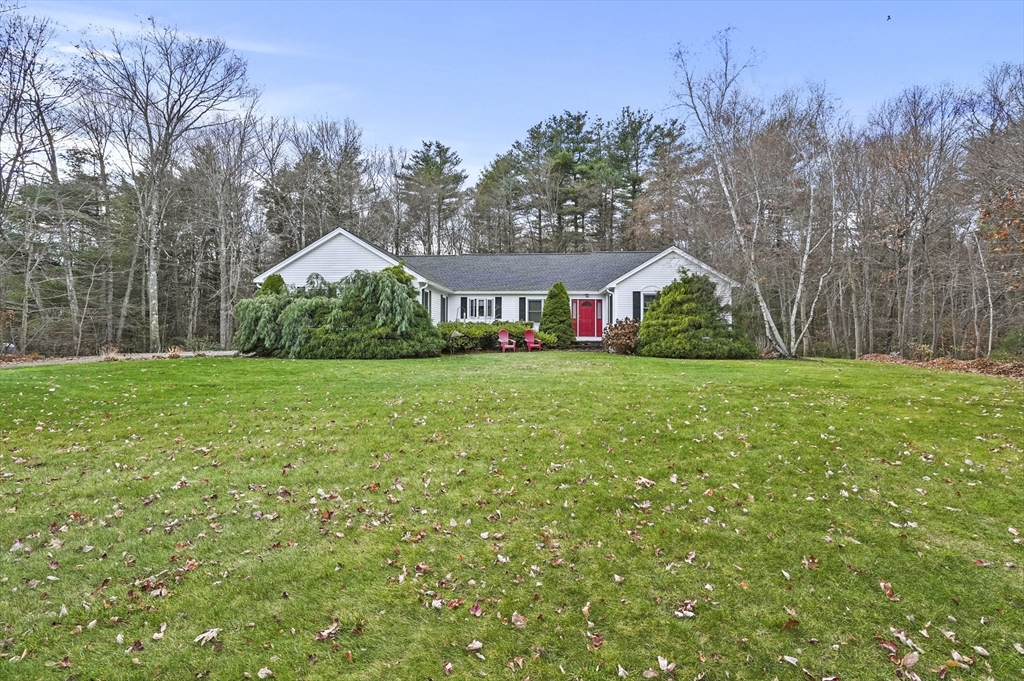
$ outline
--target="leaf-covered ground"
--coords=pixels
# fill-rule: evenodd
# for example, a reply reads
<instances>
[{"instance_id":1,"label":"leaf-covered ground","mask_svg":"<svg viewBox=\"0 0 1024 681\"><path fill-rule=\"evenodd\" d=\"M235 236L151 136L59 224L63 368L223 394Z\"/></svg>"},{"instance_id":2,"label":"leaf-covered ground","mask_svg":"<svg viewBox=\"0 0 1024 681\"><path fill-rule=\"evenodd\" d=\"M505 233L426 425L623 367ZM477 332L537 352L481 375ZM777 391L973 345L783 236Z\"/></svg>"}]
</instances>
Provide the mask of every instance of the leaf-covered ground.
<instances>
[{"instance_id":1,"label":"leaf-covered ground","mask_svg":"<svg viewBox=\"0 0 1024 681\"><path fill-rule=\"evenodd\" d=\"M518 353L393 362L307 362L217 358L18 368L0 372L0 679L275 678L328 679L559 678L853 679L936 678L1020 678L1024 672L1024 531L1022 385L1008 380L857 362L685 362L575 353Z\"/></svg>"}]
</instances>

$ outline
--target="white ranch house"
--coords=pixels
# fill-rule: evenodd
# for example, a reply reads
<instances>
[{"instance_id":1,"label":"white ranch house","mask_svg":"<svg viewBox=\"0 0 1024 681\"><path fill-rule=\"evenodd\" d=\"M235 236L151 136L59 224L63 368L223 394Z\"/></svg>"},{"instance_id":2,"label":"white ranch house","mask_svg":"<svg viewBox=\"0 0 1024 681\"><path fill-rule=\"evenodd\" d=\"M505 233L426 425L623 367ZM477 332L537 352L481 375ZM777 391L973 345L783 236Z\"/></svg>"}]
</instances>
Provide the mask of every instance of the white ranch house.
<instances>
[{"instance_id":1,"label":"white ranch house","mask_svg":"<svg viewBox=\"0 0 1024 681\"><path fill-rule=\"evenodd\" d=\"M457 320L486 322L505 321L540 321L544 300L552 285L562 281L569 293L577 341L600 341L605 325L623 318L640 319L657 293L677 277L681 267L693 274L706 275L716 284L717 295L723 304L730 304L737 282L674 246L659 252L628 251L579 253L475 254L427 256L421 255L395 256L368 243L340 227L253 279L258 286L269 276L278 273L289 287L304 286L309 275L317 272L328 281L338 281L357 270L376 271L404 262L405 270L414 277L413 285L419 290L421 303L429 309L434 323Z\"/></svg>"}]
</instances>

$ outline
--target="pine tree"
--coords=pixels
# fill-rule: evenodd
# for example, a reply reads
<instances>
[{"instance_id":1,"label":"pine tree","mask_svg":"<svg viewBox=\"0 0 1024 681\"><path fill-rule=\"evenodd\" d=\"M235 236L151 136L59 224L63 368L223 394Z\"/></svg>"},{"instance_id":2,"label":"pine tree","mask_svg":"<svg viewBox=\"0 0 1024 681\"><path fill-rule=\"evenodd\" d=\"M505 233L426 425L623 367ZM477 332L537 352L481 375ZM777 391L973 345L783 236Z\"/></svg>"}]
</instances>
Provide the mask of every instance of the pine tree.
<instances>
[{"instance_id":1,"label":"pine tree","mask_svg":"<svg viewBox=\"0 0 1024 681\"><path fill-rule=\"evenodd\" d=\"M725 316L726 311L717 298L714 284L708 277L692 275L682 271L677 279L663 289L647 310L641 323L639 333L639 354L644 356L695 359L748 359L758 356L757 348L739 329L729 324Z\"/></svg>"},{"instance_id":2,"label":"pine tree","mask_svg":"<svg viewBox=\"0 0 1024 681\"><path fill-rule=\"evenodd\" d=\"M415 300L415 293L411 286L400 281L394 272L385 270L377 272L357 271L342 281L340 298L322 325L309 331L309 340L298 353L300 357L311 359L389 359L439 356L443 347L443 341L427 310Z\"/></svg>"},{"instance_id":3,"label":"pine tree","mask_svg":"<svg viewBox=\"0 0 1024 681\"><path fill-rule=\"evenodd\" d=\"M550 290L546 298L538 331L554 335L556 339L554 347L562 349L574 347L576 337L572 321L569 296L566 288L562 282L557 282Z\"/></svg>"},{"instance_id":4,"label":"pine tree","mask_svg":"<svg viewBox=\"0 0 1024 681\"><path fill-rule=\"evenodd\" d=\"M281 328L278 322L278 317L293 300L287 293L276 294L268 293L239 301L234 308L234 313L239 322L234 338L233 344L236 350L242 353L253 353L260 356L268 356L277 354L281 347Z\"/></svg>"}]
</instances>

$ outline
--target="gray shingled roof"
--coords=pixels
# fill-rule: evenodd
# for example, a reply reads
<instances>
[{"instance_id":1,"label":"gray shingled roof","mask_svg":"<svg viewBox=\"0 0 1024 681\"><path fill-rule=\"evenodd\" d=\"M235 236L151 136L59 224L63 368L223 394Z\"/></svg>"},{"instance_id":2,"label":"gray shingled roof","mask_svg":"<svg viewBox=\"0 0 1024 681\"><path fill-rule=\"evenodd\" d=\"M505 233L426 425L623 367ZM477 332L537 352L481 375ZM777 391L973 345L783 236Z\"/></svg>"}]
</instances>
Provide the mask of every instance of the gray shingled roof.
<instances>
[{"instance_id":1,"label":"gray shingled roof","mask_svg":"<svg viewBox=\"0 0 1024 681\"><path fill-rule=\"evenodd\" d=\"M569 291L599 291L606 285L656 256L659 252L631 252L602 252L567 254L467 254L451 256L403 256L409 269L454 291L479 292L504 292L547 291L555 282L562 281Z\"/></svg>"}]
</instances>

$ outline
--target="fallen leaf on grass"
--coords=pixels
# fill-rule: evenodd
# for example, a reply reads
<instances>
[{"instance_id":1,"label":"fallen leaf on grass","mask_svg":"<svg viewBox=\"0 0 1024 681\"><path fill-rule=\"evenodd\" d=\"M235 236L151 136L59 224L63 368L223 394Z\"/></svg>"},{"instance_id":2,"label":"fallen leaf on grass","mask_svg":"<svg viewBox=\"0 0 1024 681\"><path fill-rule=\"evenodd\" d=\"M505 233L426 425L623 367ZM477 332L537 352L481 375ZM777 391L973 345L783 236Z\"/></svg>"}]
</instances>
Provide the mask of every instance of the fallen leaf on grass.
<instances>
[{"instance_id":1,"label":"fallen leaf on grass","mask_svg":"<svg viewBox=\"0 0 1024 681\"><path fill-rule=\"evenodd\" d=\"M315 634L315 640L326 640L335 638L340 626L339 620L335 618L331 626L326 629Z\"/></svg>"},{"instance_id":2,"label":"fallen leaf on grass","mask_svg":"<svg viewBox=\"0 0 1024 681\"><path fill-rule=\"evenodd\" d=\"M900 600L900 598L894 591L892 587L891 583L887 582L883 580L879 580L879 585L885 594L888 599L895 602Z\"/></svg>"},{"instance_id":3,"label":"fallen leaf on grass","mask_svg":"<svg viewBox=\"0 0 1024 681\"><path fill-rule=\"evenodd\" d=\"M816 569L819 567L820 563L819 559L812 554L807 556L802 559L802 564L805 569Z\"/></svg>"},{"instance_id":4,"label":"fallen leaf on grass","mask_svg":"<svg viewBox=\"0 0 1024 681\"><path fill-rule=\"evenodd\" d=\"M695 617L694 609L697 601L691 600L684 600L682 604L675 610L674 615L679 618L691 618Z\"/></svg>"},{"instance_id":5,"label":"fallen leaf on grass","mask_svg":"<svg viewBox=\"0 0 1024 681\"><path fill-rule=\"evenodd\" d=\"M781 656L780 661L784 661L794 666L798 666L798 659L794 657L790 656Z\"/></svg>"},{"instance_id":6,"label":"fallen leaf on grass","mask_svg":"<svg viewBox=\"0 0 1024 681\"><path fill-rule=\"evenodd\" d=\"M215 639L222 629L218 628L212 628L201 634L194 639L194 643L199 643L202 647L206 643Z\"/></svg>"},{"instance_id":7,"label":"fallen leaf on grass","mask_svg":"<svg viewBox=\"0 0 1024 681\"><path fill-rule=\"evenodd\" d=\"M786 622L783 626L781 630L786 631L792 629L796 627L800 624L798 620L790 618Z\"/></svg>"},{"instance_id":8,"label":"fallen leaf on grass","mask_svg":"<svg viewBox=\"0 0 1024 681\"><path fill-rule=\"evenodd\" d=\"M627 678L628 676L628 672L620 665L618 665L617 669L617 673L618 677L623 678Z\"/></svg>"},{"instance_id":9,"label":"fallen leaf on grass","mask_svg":"<svg viewBox=\"0 0 1024 681\"><path fill-rule=\"evenodd\" d=\"M482 608L479 603L474 603L470 608L469 612L474 616L478 617L482 616L483 612Z\"/></svg>"},{"instance_id":10,"label":"fallen leaf on grass","mask_svg":"<svg viewBox=\"0 0 1024 681\"><path fill-rule=\"evenodd\" d=\"M448 676L452 674L453 670L453 668L451 663L446 661L443 665L443 669L446 676Z\"/></svg>"},{"instance_id":11,"label":"fallen leaf on grass","mask_svg":"<svg viewBox=\"0 0 1024 681\"><path fill-rule=\"evenodd\" d=\"M898 645L892 642L885 641L881 641L877 644L882 647L894 655L898 655L899 651Z\"/></svg>"},{"instance_id":12,"label":"fallen leaf on grass","mask_svg":"<svg viewBox=\"0 0 1024 681\"><path fill-rule=\"evenodd\" d=\"M973 646L973 649L980 655L987 658L990 657L989 652L984 648L980 646Z\"/></svg>"},{"instance_id":13,"label":"fallen leaf on grass","mask_svg":"<svg viewBox=\"0 0 1024 681\"><path fill-rule=\"evenodd\" d=\"M1023 646L1019 643L1014 643L1013 646L1016 651L1022 655L1024 655L1024 646Z\"/></svg>"},{"instance_id":14,"label":"fallen leaf on grass","mask_svg":"<svg viewBox=\"0 0 1024 681\"><path fill-rule=\"evenodd\" d=\"M470 652L476 651L482 649L483 643L475 639L466 646L466 650Z\"/></svg>"},{"instance_id":15,"label":"fallen leaf on grass","mask_svg":"<svg viewBox=\"0 0 1024 681\"><path fill-rule=\"evenodd\" d=\"M264 667L257 671L257 675L260 679L264 679L269 678L274 676L274 673L268 667Z\"/></svg>"},{"instance_id":16,"label":"fallen leaf on grass","mask_svg":"<svg viewBox=\"0 0 1024 681\"><path fill-rule=\"evenodd\" d=\"M167 623L163 622L160 627L160 630L152 635L153 640L160 640L164 637L164 633L167 628Z\"/></svg>"},{"instance_id":17,"label":"fallen leaf on grass","mask_svg":"<svg viewBox=\"0 0 1024 681\"><path fill-rule=\"evenodd\" d=\"M514 612L511 619L513 624L515 628L520 629L525 628L528 620L517 612Z\"/></svg>"},{"instance_id":18,"label":"fallen leaf on grass","mask_svg":"<svg viewBox=\"0 0 1024 681\"><path fill-rule=\"evenodd\" d=\"M915 651L911 651L903 658L901 662L901 666L907 669L912 669L916 665L919 660L919 654Z\"/></svg>"},{"instance_id":19,"label":"fallen leaf on grass","mask_svg":"<svg viewBox=\"0 0 1024 681\"><path fill-rule=\"evenodd\" d=\"M663 672L669 673L673 671L676 667L676 663L669 663L667 659L661 656L658 656L659 667Z\"/></svg>"}]
</instances>

